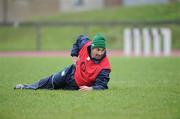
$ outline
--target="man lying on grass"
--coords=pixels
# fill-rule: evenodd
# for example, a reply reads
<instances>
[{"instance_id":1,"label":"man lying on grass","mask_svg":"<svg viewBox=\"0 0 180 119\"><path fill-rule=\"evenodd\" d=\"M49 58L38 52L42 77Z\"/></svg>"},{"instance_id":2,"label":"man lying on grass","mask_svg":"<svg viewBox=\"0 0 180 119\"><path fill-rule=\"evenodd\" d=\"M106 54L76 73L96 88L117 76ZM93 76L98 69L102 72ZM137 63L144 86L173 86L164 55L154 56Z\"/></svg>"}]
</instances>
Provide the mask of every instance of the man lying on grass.
<instances>
[{"instance_id":1,"label":"man lying on grass","mask_svg":"<svg viewBox=\"0 0 180 119\"><path fill-rule=\"evenodd\" d=\"M42 79L34 83L29 85L22 84L18 84L13 88L16 89L35 89L33 90L40 89L54 89L75 90L86 91L97 90L101 90L108 89L109 75L111 71L110 64L106 55L106 50L105 37L99 34L96 34L91 42L88 37L84 35L80 35L75 42L71 51L71 54L74 64L71 65L63 69L62 71L55 73L49 77L45 78Z\"/></svg>"}]
</instances>

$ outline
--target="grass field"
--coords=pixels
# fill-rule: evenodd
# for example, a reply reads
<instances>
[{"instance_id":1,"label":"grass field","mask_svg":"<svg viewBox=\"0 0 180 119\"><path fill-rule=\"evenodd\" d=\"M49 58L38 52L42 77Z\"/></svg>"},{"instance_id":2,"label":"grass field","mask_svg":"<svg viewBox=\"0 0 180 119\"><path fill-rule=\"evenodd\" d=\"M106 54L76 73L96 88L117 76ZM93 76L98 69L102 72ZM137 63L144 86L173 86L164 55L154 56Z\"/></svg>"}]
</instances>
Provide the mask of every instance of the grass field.
<instances>
[{"instance_id":1,"label":"grass field","mask_svg":"<svg viewBox=\"0 0 180 119\"><path fill-rule=\"evenodd\" d=\"M126 57L118 58L110 58L112 68L111 79L109 83L109 90L103 91L84 92L74 91L66 91L58 90L54 91L46 90L39 90L35 91L31 90L12 90L16 83L31 83L42 77L47 76L61 69L72 62L70 58L49 58L45 57L35 58L17 58L19 57L9 58L1 57L0 60L0 119L53 119L57 118L62 119L134 119L179 119L180 117L180 67L180 58L124 58Z\"/></svg>"}]
</instances>

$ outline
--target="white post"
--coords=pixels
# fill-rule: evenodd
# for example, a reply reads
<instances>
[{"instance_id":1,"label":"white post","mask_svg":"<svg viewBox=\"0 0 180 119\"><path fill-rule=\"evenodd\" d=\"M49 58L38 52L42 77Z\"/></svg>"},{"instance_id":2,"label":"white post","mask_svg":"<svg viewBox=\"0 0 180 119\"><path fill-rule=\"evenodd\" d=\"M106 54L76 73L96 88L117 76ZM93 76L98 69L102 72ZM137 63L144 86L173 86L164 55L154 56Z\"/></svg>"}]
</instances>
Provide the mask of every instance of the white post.
<instances>
[{"instance_id":1,"label":"white post","mask_svg":"<svg viewBox=\"0 0 180 119\"><path fill-rule=\"evenodd\" d=\"M132 43L131 30L130 28L126 28L124 31L124 46L123 44L124 48L124 50L123 48L124 52L125 56L130 56L132 51Z\"/></svg>"},{"instance_id":2,"label":"white post","mask_svg":"<svg viewBox=\"0 0 180 119\"><path fill-rule=\"evenodd\" d=\"M170 56L171 54L171 30L168 28L163 28L162 27L161 32L163 36L163 54L166 56Z\"/></svg>"},{"instance_id":3,"label":"white post","mask_svg":"<svg viewBox=\"0 0 180 119\"><path fill-rule=\"evenodd\" d=\"M134 42L134 52L135 56L140 56L141 54L141 34L139 29L138 28L134 28L133 30Z\"/></svg>"},{"instance_id":4,"label":"white post","mask_svg":"<svg viewBox=\"0 0 180 119\"><path fill-rule=\"evenodd\" d=\"M152 28L153 40L153 52L155 56L160 56L161 52L160 41L160 36L158 32L158 29L156 28Z\"/></svg>"},{"instance_id":5,"label":"white post","mask_svg":"<svg viewBox=\"0 0 180 119\"><path fill-rule=\"evenodd\" d=\"M143 50L144 56L149 56L151 52L151 43L150 32L148 28L144 28L142 32L143 32L144 48L144 50L143 48L144 52Z\"/></svg>"}]
</instances>

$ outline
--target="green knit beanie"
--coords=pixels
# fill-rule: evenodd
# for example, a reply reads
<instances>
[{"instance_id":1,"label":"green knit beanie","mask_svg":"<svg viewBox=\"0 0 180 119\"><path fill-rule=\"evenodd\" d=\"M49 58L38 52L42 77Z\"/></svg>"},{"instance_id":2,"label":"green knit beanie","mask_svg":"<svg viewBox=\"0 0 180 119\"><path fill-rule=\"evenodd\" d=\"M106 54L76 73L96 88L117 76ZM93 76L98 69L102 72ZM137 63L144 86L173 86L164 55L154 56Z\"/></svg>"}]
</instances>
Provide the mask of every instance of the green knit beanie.
<instances>
[{"instance_id":1,"label":"green knit beanie","mask_svg":"<svg viewBox=\"0 0 180 119\"><path fill-rule=\"evenodd\" d=\"M93 39L91 44L92 48L106 48L105 37L99 34L95 35Z\"/></svg>"}]
</instances>

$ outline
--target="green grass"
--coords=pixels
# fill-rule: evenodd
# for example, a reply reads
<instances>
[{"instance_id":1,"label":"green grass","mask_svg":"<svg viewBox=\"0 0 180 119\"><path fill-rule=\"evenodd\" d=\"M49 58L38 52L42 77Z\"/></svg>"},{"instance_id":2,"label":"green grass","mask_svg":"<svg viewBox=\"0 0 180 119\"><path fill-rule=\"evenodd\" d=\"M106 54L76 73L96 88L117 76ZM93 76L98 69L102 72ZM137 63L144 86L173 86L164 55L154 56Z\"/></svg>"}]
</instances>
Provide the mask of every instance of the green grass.
<instances>
[{"instance_id":1,"label":"green grass","mask_svg":"<svg viewBox=\"0 0 180 119\"><path fill-rule=\"evenodd\" d=\"M136 6L126 7L128 6L123 6L111 8L109 8L101 10L96 10L87 12L71 13L63 13L55 15L48 17L42 17L34 18L34 21L38 21L36 20L43 21L41 20L46 21L72 21L70 20L79 21L102 21L123 20L138 20L143 21L150 20L154 21L161 20L175 20L180 18L180 4L178 3L174 3L176 4L162 4L152 5Z\"/></svg>"},{"instance_id":2,"label":"green grass","mask_svg":"<svg viewBox=\"0 0 180 119\"><path fill-rule=\"evenodd\" d=\"M101 119L99 118L108 119L118 119L116 118L125 119L178 119L180 116L180 84L179 80L180 74L180 58L124 58L126 57L118 58L110 58L110 60L112 67L111 79L109 83L109 90L103 91L84 92L74 91L66 91L58 90L54 91L46 90L39 90L35 91L31 90L13 90L14 85L18 83L31 83L42 77L47 76L55 72L60 70L68 64L72 63L70 58L49 58L45 57L35 58L20 58L16 57L12 58L0 57L0 118L3 119L51 119L57 118L64 119Z\"/></svg>"},{"instance_id":3,"label":"green grass","mask_svg":"<svg viewBox=\"0 0 180 119\"><path fill-rule=\"evenodd\" d=\"M1 27L0 30L0 50L8 51L8 50L12 51L21 50L35 50L35 42L36 38L35 34L36 36L35 28L27 27L29 28L25 27L19 28L5 27Z\"/></svg>"},{"instance_id":4,"label":"green grass","mask_svg":"<svg viewBox=\"0 0 180 119\"><path fill-rule=\"evenodd\" d=\"M131 21L135 20L142 21L148 21L171 20L175 20L180 19L180 2L175 4L154 5L127 7L120 6L120 7L104 9L105 10L98 10L86 12L74 13L64 13L46 17L39 17L33 18L33 21L72 21L70 20L77 21L116 21L120 20L127 21ZM91 26L87 28L74 26L58 27L43 27L41 30L41 50L68 50L71 48L72 42L74 42L78 35L85 34L89 35L91 40L96 33L104 33L107 38L108 49L122 49L123 39L123 29L127 27L133 27L128 25L122 25L118 26L110 26L105 27ZM6 51L29 50L36 50L35 39L36 41L36 29L32 27L20 27L16 28L12 27L0 27L0 51ZM156 27L160 28L165 27L172 29L172 49L180 49L180 43L179 36L180 29L179 25L173 24L175 25L171 25L165 24L167 25L157 25L159 26L151 25L147 26L147 25L139 27L150 27L148 28Z\"/></svg>"}]
</instances>

